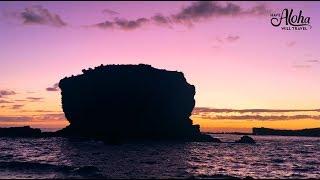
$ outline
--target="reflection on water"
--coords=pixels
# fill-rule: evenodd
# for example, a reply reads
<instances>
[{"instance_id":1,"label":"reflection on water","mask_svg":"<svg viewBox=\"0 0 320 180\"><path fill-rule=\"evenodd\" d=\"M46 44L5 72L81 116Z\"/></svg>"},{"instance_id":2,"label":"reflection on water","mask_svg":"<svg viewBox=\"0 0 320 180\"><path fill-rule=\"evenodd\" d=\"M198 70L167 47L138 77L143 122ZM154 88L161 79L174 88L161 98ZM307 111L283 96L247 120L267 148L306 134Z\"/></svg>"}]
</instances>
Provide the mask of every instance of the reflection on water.
<instances>
[{"instance_id":1,"label":"reflection on water","mask_svg":"<svg viewBox=\"0 0 320 180\"><path fill-rule=\"evenodd\" d=\"M249 176L255 178L320 178L320 138L293 137L285 137L267 136L263 137L253 136L258 143L255 145L249 145L229 143L218 144L212 143L145 143L117 145L105 145L101 142L76 139L54 138L40 138L36 139L28 138L0 138L0 177L5 178L86 178L90 177L97 178L167 178L174 177L178 178L199 177L222 177L222 175L241 177ZM219 135L223 141L232 141L239 138L239 136L233 135Z\"/></svg>"}]
</instances>

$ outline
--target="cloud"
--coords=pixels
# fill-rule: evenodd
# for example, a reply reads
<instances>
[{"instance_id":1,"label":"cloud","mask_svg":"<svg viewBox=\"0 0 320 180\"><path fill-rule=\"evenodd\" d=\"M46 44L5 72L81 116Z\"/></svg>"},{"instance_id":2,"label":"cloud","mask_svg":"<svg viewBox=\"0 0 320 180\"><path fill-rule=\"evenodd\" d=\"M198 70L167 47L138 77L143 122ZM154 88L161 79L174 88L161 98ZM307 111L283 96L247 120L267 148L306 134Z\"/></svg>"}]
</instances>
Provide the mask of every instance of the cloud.
<instances>
[{"instance_id":1,"label":"cloud","mask_svg":"<svg viewBox=\"0 0 320 180\"><path fill-rule=\"evenodd\" d=\"M28 100L23 99L19 99L14 101L19 102L24 102Z\"/></svg>"},{"instance_id":2,"label":"cloud","mask_svg":"<svg viewBox=\"0 0 320 180\"><path fill-rule=\"evenodd\" d=\"M32 91L28 91L25 93L32 94L37 92Z\"/></svg>"},{"instance_id":3,"label":"cloud","mask_svg":"<svg viewBox=\"0 0 320 180\"><path fill-rule=\"evenodd\" d=\"M288 42L285 44L289 47L293 47L296 43L296 41L290 41L292 42Z\"/></svg>"},{"instance_id":4,"label":"cloud","mask_svg":"<svg viewBox=\"0 0 320 180\"><path fill-rule=\"evenodd\" d=\"M214 2L204 1L201 1L197 2L193 2L191 5L184 8L178 13L174 15L172 15L172 19L176 22L183 23L189 23L196 22L200 20L209 18L215 16L221 16L234 15L238 14L241 10L240 6L230 3L225 7L224 7L218 4L220 3Z\"/></svg>"},{"instance_id":5,"label":"cloud","mask_svg":"<svg viewBox=\"0 0 320 180\"><path fill-rule=\"evenodd\" d=\"M276 116L271 116L253 115L252 115L234 116L207 116L205 115L200 117L205 118L217 120L221 119L226 120L224 119L235 120L256 120L265 121L276 120L274 121L281 120L290 120L307 119L311 119L320 120L320 116L318 115L296 115L288 116L284 115Z\"/></svg>"},{"instance_id":6,"label":"cloud","mask_svg":"<svg viewBox=\"0 0 320 180\"><path fill-rule=\"evenodd\" d=\"M219 43L223 43L223 41L220 37L216 37L215 41L217 41Z\"/></svg>"},{"instance_id":7,"label":"cloud","mask_svg":"<svg viewBox=\"0 0 320 180\"><path fill-rule=\"evenodd\" d=\"M319 111L316 109L305 109L307 110L299 109L221 109L202 107L197 107L193 109L193 114L198 114L203 112L210 113L235 113L233 112L240 113L269 113L286 112L302 112Z\"/></svg>"},{"instance_id":8,"label":"cloud","mask_svg":"<svg viewBox=\"0 0 320 180\"><path fill-rule=\"evenodd\" d=\"M5 103L12 103L14 102L4 100L0 100L0 104Z\"/></svg>"},{"instance_id":9,"label":"cloud","mask_svg":"<svg viewBox=\"0 0 320 180\"><path fill-rule=\"evenodd\" d=\"M31 112L40 112L42 113L47 112L45 113L51 112L49 113L55 112L59 112L61 111L57 111L47 110L35 110Z\"/></svg>"},{"instance_id":10,"label":"cloud","mask_svg":"<svg viewBox=\"0 0 320 180\"><path fill-rule=\"evenodd\" d=\"M27 97L26 99L30 101L31 102L37 102L42 100L44 98L38 97Z\"/></svg>"},{"instance_id":11,"label":"cloud","mask_svg":"<svg viewBox=\"0 0 320 180\"><path fill-rule=\"evenodd\" d=\"M0 122L21 122L38 121L62 121L66 120L66 119L63 113L58 113L60 114L45 114L41 115L27 116L0 116Z\"/></svg>"},{"instance_id":12,"label":"cloud","mask_svg":"<svg viewBox=\"0 0 320 180\"><path fill-rule=\"evenodd\" d=\"M15 95L17 93L15 91L9 90L0 90L0 97L12 95Z\"/></svg>"},{"instance_id":13,"label":"cloud","mask_svg":"<svg viewBox=\"0 0 320 180\"><path fill-rule=\"evenodd\" d=\"M47 91L59 91L59 85L60 84L56 83L51 87L46 88Z\"/></svg>"},{"instance_id":14,"label":"cloud","mask_svg":"<svg viewBox=\"0 0 320 180\"><path fill-rule=\"evenodd\" d=\"M64 113L60 113L56 114L45 114L34 116L33 115L33 120L36 121L47 121L51 120L56 121L62 121L66 120Z\"/></svg>"},{"instance_id":15,"label":"cloud","mask_svg":"<svg viewBox=\"0 0 320 180\"><path fill-rule=\"evenodd\" d=\"M93 26L105 29L113 28L114 27L114 23L110 21L106 21L101 23L100 23L93 25Z\"/></svg>"},{"instance_id":16,"label":"cloud","mask_svg":"<svg viewBox=\"0 0 320 180\"><path fill-rule=\"evenodd\" d=\"M153 16L152 15L151 20L158 25L170 26L171 27L172 22L170 18L162 15L161 14L157 14Z\"/></svg>"},{"instance_id":17,"label":"cloud","mask_svg":"<svg viewBox=\"0 0 320 180\"><path fill-rule=\"evenodd\" d=\"M107 29L110 28L116 28L124 30L133 30L141 27L150 21L146 18L139 18L135 20L129 20L121 18L115 18L114 21L106 21L102 23L95 24L94 26L101 28Z\"/></svg>"},{"instance_id":18,"label":"cloud","mask_svg":"<svg viewBox=\"0 0 320 180\"><path fill-rule=\"evenodd\" d=\"M126 30L130 30L138 28L147 23L149 20L145 18L139 18L135 20L129 20L116 18L114 22L115 22L115 24L119 26L122 29Z\"/></svg>"},{"instance_id":19,"label":"cloud","mask_svg":"<svg viewBox=\"0 0 320 180\"><path fill-rule=\"evenodd\" d=\"M316 113L320 110L316 109L309 109L305 110L301 109L220 109L200 107L198 107L193 110L192 115L202 118L206 119L219 120L262 120L260 121L267 120L290 120L307 119L311 119L320 120L320 115ZM317 114L305 114L311 112L315 113ZM302 113L300 114L292 114L294 113ZM283 113L287 113L288 114L283 114Z\"/></svg>"},{"instance_id":20,"label":"cloud","mask_svg":"<svg viewBox=\"0 0 320 180\"><path fill-rule=\"evenodd\" d=\"M171 17L174 21L178 23L182 23L191 25L195 22L215 17L223 17L230 16L228 17L242 16L246 15L247 16L258 16L268 14L269 11L265 5L263 4L258 5L246 10L244 10L238 5L231 2L226 3L226 5L222 5L222 3L218 2L202 1L198 1L200 2L193 2L191 5L184 8L178 13L171 16Z\"/></svg>"},{"instance_id":21,"label":"cloud","mask_svg":"<svg viewBox=\"0 0 320 180\"><path fill-rule=\"evenodd\" d=\"M260 16L264 15L269 14L270 10L266 6L265 4L260 4L248 9L244 9L238 5L231 2L224 4L220 2L201 1L197 2L193 2L188 6L183 8L177 13L165 16L166 15L156 14L150 17L151 18L144 17L134 20L129 20L116 18L114 21L107 21L99 23L92 25L95 27L106 29L117 27L124 30L132 30L141 27L149 22L153 22L153 23L158 25L171 27L171 25L176 24L181 24L191 26L195 23L203 20L210 19L215 17L219 17L254 16Z\"/></svg>"},{"instance_id":22,"label":"cloud","mask_svg":"<svg viewBox=\"0 0 320 180\"><path fill-rule=\"evenodd\" d=\"M118 15L119 13L115 11L109 9L105 9L101 11L103 12L101 13L104 13L110 15Z\"/></svg>"},{"instance_id":23,"label":"cloud","mask_svg":"<svg viewBox=\"0 0 320 180\"><path fill-rule=\"evenodd\" d=\"M259 4L247 10L242 11L241 14L244 15L259 16L267 15L270 14L271 10L267 8L269 7L266 6L266 4Z\"/></svg>"},{"instance_id":24,"label":"cloud","mask_svg":"<svg viewBox=\"0 0 320 180\"><path fill-rule=\"evenodd\" d=\"M229 35L230 36L226 37L226 40L229 42L233 42L237 41L240 37L239 36L235 36Z\"/></svg>"},{"instance_id":25,"label":"cloud","mask_svg":"<svg viewBox=\"0 0 320 180\"><path fill-rule=\"evenodd\" d=\"M232 43L239 40L240 38L240 36L236 35L228 35L228 36L221 38L223 37L217 37L213 40L216 48L219 47L226 42L227 43Z\"/></svg>"},{"instance_id":26,"label":"cloud","mask_svg":"<svg viewBox=\"0 0 320 180\"><path fill-rule=\"evenodd\" d=\"M205 115L200 117L209 119L218 120L227 120L225 119L234 120L262 120L260 121L267 120L290 120L307 119L311 119L320 120L320 115L290 115L292 116L286 115L277 115L279 116L273 115L264 115L266 116L260 115L249 115L231 116L224 116L220 115L214 116L209 116Z\"/></svg>"},{"instance_id":27,"label":"cloud","mask_svg":"<svg viewBox=\"0 0 320 180\"><path fill-rule=\"evenodd\" d=\"M18 112L29 112L44 113L61 113L61 111L46 110L22 110Z\"/></svg>"},{"instance_id":28,"label":"cloud","mask_svg":"<svg viewBox=\"0 0 320 180\"><path fill-rule=\"evenodd\" d=\"M306 60L306 62L311 63L320 63L320 61L318 60Z\"/></svg>"},{"instance_id":29,"label":"cloud","mask_svg":"<svg viewBox=\"0 0 320 180\"><path fill-rule=\"evenodd\" d=\"M16 122L31 121L32 119L32 117L26 116L12 116L14 117L10 116L0 116L0 121L3 122Z\"/></svg>"},{"instance_id":30,"label":"cloud","mask_svg":"<svg viewBox=\"0 0 320 180\"><path fill-rule=\"evenodd\" d=\"M9 108L15 110L17 109L21 109L24 105L20 104L15 104L17 105L13 105Z\"/></svg>"},{"instance_id":31,"label":"cloud","mask_svg":"<svg viewBox=\"0 0 320 180\"><path fill-rule=\"evenodd\" d=\"M311 60L307 60L306 59L305 64L299 64L293 65L294 68L301 69L307 69L312 67L318 63L320 63L320 61L315 59Z\"/></svg>"},{"instance_id":32,"label":"cloud","mask_svg":"<svg viewBox=\"0 0 320 180\"><path fill-rule=\"evenodd\" d=\"M309 65L293 65L294 68L301 69L307 69L312 67Z\"/></svg>"},{"instance_id":33,"label":"cloud","mask_svg":"<svg viewBox=\"0 0 320 180\"><path fill-rule=\"evenodd\" d=\"M59 15L52 13L47 9L46 9L41 6L37 5L38 6L34 6L26 8L19 14L23 22L23 24L28 25L45 25L57 27L63 27L67 25L67 23L62 20Z\"/></svg>"}]
</instances>

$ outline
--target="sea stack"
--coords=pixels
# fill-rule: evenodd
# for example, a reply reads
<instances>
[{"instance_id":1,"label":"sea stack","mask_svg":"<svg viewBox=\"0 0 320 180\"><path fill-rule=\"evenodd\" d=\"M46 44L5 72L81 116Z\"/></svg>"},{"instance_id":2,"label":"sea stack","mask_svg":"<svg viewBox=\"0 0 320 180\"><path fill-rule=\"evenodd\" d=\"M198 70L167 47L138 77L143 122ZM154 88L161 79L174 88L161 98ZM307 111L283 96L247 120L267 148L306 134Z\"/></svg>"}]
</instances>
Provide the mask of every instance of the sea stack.
<instances>
[{"instance_id":1,"label":"sea stack","mask_svg":"<svg viewBox=\"0 0 320 180\"><path fill-rule=\"evenodd\" d=\"M70 123L70 125L56 133L65 136L76 136L100 138L111 141L118 140L123 141L137 139L164 140L203 141L216 141L208 135L201 134L199 125L194 125L190 117L195 104L194 96L195 94L195 87L187 82L182 72L162 70L154 68L150 65L141 64L137 65L101 65L93 69L83 70L83 74L62 79L59 83L62 97L62 106L65 116Z\"/></svg>"}]
</instances>

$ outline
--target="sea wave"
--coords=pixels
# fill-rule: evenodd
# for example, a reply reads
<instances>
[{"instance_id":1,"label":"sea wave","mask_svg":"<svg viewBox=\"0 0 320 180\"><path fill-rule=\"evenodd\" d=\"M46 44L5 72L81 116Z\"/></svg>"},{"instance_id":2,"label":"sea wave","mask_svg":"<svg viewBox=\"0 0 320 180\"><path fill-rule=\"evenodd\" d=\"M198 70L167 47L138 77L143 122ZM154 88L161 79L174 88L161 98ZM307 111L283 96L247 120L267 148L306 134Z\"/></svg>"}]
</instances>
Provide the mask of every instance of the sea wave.
<instances>
[{"instance_id":1,"label":"sea wave","mask_svg":"<svg viewBox=\"0 0 320 180\"><path fill-rule=\"evenodd\" d=\"M94 141L79 139L57 138L58 137L46 138L0 138L0 177L3 178L221 178L244 178L249 177L261 179L262 178L320 178L320 138L264 136L253 136L257 143L256 145L228 143L191 142L185 143L167 142L155 143L151 142L131 143L119 145L106 145L99 141ZM234 135L220 135L224 141L234 142L240 136Z\"/></svg>"}]
</instances>

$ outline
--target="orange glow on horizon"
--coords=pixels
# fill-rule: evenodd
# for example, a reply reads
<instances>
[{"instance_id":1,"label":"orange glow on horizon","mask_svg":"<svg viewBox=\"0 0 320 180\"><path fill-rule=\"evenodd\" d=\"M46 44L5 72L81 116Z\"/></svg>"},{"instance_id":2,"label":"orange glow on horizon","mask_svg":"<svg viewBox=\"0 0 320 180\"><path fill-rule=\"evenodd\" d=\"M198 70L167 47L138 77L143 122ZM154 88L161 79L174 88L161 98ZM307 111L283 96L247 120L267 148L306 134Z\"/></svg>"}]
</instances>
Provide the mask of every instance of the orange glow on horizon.
<instances>
[{"instance_id":1,"label":"orange glow on horizon","mask_svg":"<svg viewBox=\"0 0 320 180\"><path fill-rule=\"evenodd\" d=\"M287 129L294 130L310 128L319 128L320 126L320 121L318 120L313 119L282 120L221 120L214 120L201 118L195 117L197 118L192 118L194 124L199 124L202 132L242 132L251 133L253 127L261 127L277 129Z\"/></svg>"}]
</instances>

